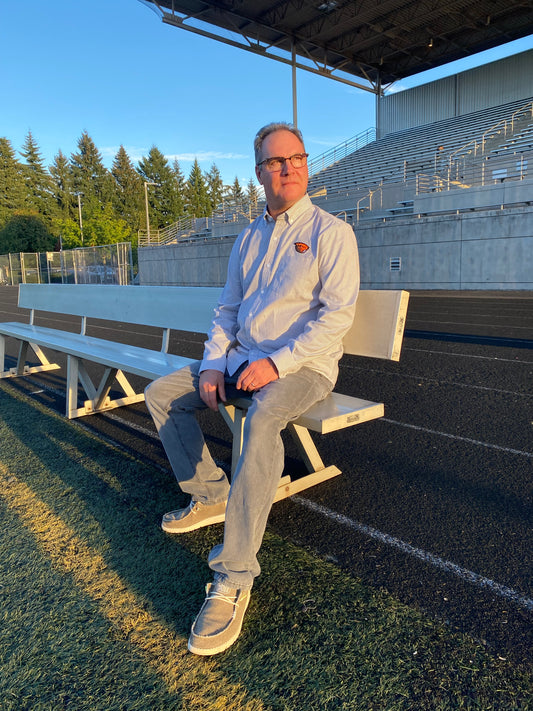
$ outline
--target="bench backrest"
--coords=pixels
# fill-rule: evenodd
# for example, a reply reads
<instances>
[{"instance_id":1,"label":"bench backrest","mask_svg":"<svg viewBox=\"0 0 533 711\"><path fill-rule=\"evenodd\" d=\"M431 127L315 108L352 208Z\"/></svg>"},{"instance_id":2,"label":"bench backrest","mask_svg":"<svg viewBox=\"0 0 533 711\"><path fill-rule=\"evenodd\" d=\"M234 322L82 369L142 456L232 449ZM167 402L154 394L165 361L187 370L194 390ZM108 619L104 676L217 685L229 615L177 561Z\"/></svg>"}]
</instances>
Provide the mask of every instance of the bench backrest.
<instances>
[{"instance_id":1,"label":"bench backrest","mask_svg":"<svg viewBox=\"0 0 533 711\"><path fill-rule=\"evenodd\" d=\"M18 307L79 316L83 318L93 318L159 327L167 329L206 333L210 327L213 315L221 290L217 287L82 285L60 285L20 284ZM394 360L399 360L409 296L408 292L399 290L360 290L354 322L343 342L345 353L363 356Z\"/></svg>"},{"instance_id":2,"label":"bench backrest","mask_svg":"<svg viewBox=\"0 0 533 711\"><path fill-rule=\"evenodd\" d=\"M93 318L193 332L206 333L210 326L221 289L212 287L138 286L100 285L23 284L19 285L19 298L18 305L23 308Z\"/></svg>"}]
</instances>

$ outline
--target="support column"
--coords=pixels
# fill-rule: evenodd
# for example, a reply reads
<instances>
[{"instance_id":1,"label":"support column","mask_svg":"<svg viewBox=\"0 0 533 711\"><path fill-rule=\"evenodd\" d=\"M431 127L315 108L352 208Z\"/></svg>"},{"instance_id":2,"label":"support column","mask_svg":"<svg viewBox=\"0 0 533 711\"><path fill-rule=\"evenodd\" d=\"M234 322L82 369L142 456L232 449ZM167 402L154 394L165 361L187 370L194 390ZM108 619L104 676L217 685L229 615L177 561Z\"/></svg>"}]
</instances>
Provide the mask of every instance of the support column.
<instances>
[{"instance_id":1,"label":"support column","mask_svg":"<svg viewBox=\"0 0 533 711\"><path fill-rule=\"evenodd\" d=\"M296 57L295 44L293 39L291 44L292 54L292 92L293 114L293 124L296 129L298 125L297 106L297 96L296 73Z\"/></svg>"}]
</instances>

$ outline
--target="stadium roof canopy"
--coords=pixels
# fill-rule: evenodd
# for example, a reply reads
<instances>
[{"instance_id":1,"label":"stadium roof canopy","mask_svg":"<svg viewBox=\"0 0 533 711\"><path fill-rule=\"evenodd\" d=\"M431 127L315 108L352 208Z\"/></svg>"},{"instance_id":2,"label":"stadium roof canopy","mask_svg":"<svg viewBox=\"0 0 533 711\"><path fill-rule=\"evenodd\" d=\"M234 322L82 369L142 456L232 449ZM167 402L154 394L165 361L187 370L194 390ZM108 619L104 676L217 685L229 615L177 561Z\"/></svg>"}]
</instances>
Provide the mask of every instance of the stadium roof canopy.
<instances>
[{"instance_id":1,"label":"stadium roof canopy","mask_svg":"<svg viewBox=\"0 0 533 711\"><path fill-rule=\"evenodd\" d=\"M528 0L214 0L140 0L155 9L164 22L287 64L377 93L385 86L398 80L528 35L533 34L533 2Z\"/></svg>"}]
</instances>

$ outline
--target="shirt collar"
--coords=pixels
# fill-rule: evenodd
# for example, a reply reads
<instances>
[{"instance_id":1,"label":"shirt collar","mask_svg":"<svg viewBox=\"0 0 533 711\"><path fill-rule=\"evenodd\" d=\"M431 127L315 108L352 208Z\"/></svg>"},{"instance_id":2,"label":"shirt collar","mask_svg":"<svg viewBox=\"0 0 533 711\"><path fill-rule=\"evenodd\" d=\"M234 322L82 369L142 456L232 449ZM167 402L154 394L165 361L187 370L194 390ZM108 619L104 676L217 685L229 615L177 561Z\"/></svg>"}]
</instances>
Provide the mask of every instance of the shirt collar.
<instances>
[{"instance_id":1,"label":"shirt collar","mask_svg":"<svg viewBox=\"0 0 533 711\"><path fill-rule=\"evenodd\" d=\"M286 211L280 214L278 219L283 219L290 225L303 213L313 206L308 194L306 194ZM266 222L271 223L277 221L273 218L272 218L265 207L263 215Z\"/></svg>"}]
</instances>

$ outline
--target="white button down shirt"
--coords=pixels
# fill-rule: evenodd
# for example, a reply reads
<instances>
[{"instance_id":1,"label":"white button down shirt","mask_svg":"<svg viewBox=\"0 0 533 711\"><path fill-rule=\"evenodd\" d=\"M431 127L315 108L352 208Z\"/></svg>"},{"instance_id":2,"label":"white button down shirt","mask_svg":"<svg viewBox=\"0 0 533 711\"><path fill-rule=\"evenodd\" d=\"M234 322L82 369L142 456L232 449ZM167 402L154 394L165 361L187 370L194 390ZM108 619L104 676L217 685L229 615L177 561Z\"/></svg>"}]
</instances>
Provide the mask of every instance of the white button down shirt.
<instances>
[{"instance_id":1,"label":"white button down shirt","mask_svg":"<svg viewBox=\"0 0 533 711\"><path fill-rule=\"evenodd\" d=\"M235 242L229 260L227 281L222 293L205 348L201 370L213 369L233 374L242 363L268 357L274 362L280 377L306 366L320 372L334 384L338 375L338 362L342 354L342 339L352 324L359 287L359 263L355 234L350 226L314 205L307 195L274 220L266 211L243 230Z\"/></svg>"}]
</instances>

